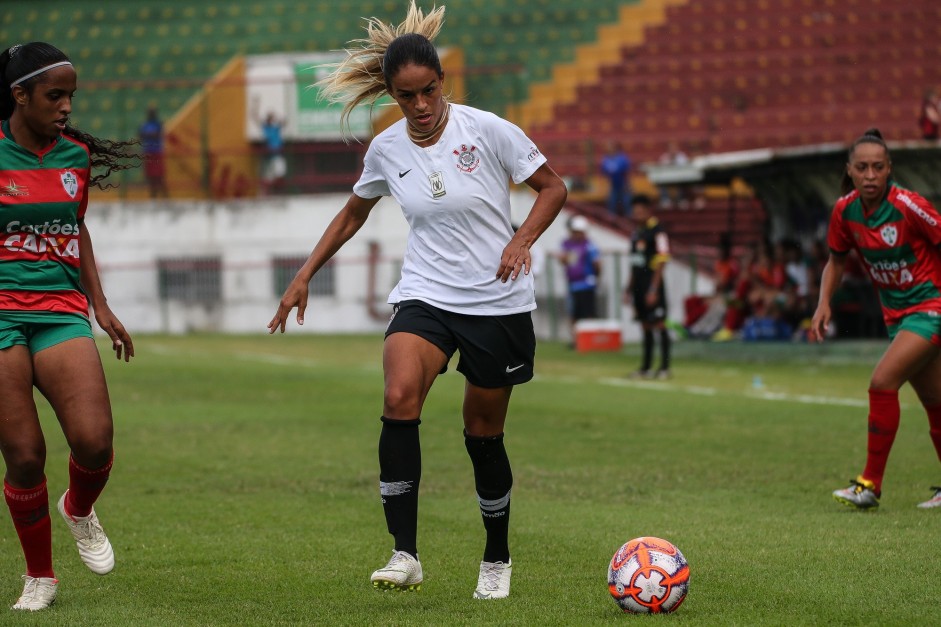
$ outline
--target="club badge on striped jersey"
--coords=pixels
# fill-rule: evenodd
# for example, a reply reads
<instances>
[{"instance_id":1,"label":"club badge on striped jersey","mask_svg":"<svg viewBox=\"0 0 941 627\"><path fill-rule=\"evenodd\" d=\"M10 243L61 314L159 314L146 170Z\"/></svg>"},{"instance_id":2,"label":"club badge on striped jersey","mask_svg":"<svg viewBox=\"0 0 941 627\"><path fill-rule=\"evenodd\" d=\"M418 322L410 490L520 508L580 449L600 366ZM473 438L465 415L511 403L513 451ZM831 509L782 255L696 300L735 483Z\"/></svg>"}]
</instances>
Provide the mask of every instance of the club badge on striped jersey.
<instances>
[{"instance_id":1,"label":"club badge on striped jersey","mask_svg":"<svg viewBox=\"0 0 941 627\"><path fill-rule=\"evenodd\" d=\"M896 227L893 225L886 225L881 229L880 234L885 243L890 246L894 246L897 240L898 235Z\"/></svg>"},{"instance_id":2,"label":"club badge on striped jersey","mask_svg":"<svg viewBox=\"0 0 941 627\"><path fill-rule=\"evenodd\" d=\"M75 198L78 190L78 180L74 172L67 170L60 174L60 179L65 191L71 198Z\"/></svg>"},{"instance_id":3,"label":"club badge on striped jersey","mask_svg":"<svg viewBox=\"0 0 941 627\"><path fill-rule=\"evenodd\" d=\"M443 197L446 193L442 172L439 171L429 175L432 194L434 198L438 198Z\"/></svg>"}]
</instances>

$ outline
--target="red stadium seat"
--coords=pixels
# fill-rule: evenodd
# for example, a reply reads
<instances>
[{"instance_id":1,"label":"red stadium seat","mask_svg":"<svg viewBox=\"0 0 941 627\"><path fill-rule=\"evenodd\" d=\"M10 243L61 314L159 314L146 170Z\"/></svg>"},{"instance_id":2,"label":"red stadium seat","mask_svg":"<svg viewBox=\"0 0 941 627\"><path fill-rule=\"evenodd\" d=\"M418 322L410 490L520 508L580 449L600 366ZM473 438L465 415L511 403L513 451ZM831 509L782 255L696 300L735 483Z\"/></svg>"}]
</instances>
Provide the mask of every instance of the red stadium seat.
<instances>
[{"instance_id":1,"label":"red stadium seat","mask_svg":"<svg viewBox=\"0 0 941 627\"><path fill-rule=\"evenodd\" d=\"M868 126L878 126L897 140L918 138L917 110L924 87L941 84L941 3L936 0L907 0L903 3L838 0L710 0L667 7L665 24L646 28L644 43L621 48L619 61L599 67L596 82L580 84L574 104L556 106L552 120L529 132L553 159L553 166L562 176L593 177L600 147L616 136L637 163L656 161L671 143L677 143L689 154L850 141ZM727 205L722 204L721 218L703 220L702 237L709 237L723 227ZM668 228L679 233L696 230L695 221L677 210L678 221ZM737 218L760 234L765 214L756 210L756 224L740 214Z\"/></svg>"}]
</instances>

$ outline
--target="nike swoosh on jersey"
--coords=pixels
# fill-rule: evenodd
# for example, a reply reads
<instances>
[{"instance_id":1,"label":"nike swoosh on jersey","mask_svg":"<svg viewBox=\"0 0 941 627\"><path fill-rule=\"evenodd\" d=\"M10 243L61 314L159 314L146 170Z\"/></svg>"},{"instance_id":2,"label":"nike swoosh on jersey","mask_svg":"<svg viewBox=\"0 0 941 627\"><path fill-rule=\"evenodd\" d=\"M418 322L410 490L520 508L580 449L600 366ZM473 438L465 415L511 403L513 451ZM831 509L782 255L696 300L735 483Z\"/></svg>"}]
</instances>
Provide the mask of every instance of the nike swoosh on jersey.
<instances>
[{"instance_id":1,"label":"nike swoosh on jersey","mask_svg":"<svg viewBox=\"0 0 941 627\"><path fill-rule=\"evenodd\" d=\"M407 175L411 170L412 169L410 169L403 172L399 172L398 175L400 179Z\"/></svg>"},{"instance_id":2,"label":"nike swoosh on jersey","mask_svg":"<svg viewBox=\"0 0 941 627\"><path fill-rule=\"evenodd\" d=\"M512 368L510 366L506 366L506 368L505 372L508 374L513 372L523 367L526 364L521 364Z\"/></svg>"}]
</instances>

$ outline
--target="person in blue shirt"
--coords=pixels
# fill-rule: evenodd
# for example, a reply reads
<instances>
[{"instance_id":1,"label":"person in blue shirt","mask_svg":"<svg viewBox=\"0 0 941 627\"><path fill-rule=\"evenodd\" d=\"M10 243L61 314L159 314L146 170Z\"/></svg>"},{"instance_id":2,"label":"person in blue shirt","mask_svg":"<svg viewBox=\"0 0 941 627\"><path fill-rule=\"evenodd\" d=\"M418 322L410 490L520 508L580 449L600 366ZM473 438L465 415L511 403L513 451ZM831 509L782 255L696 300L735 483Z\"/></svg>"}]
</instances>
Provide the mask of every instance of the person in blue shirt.
<instances>
[{"instance_id":1,"label":"person in blue shirt","mask_svg":"<svg viewBox=\"0 0 941 627\"><path fill-rule=\"evenodd\" d=\"M256 100L253 104L253 110L252 115L255 121L260 127L264 145L260 173L262 194L266 195L274 191L282 185L287 173L287 163L284 153L284 146L283 133L284 121L280 119L272 112L268 112L262 120L258 113L259 102Z\"/></svg>"},{"instance_id":2,"label":"person in blue shirt","mask_svg":"<svg viewBox=\"0 0 941 627\"><path fill-rule=\"evenodd\" d=\"M631 162L619 142L613 142L609 151L603 158L600 165L601 172L607 177L609 184L608 211L616 216L630 217L632 205L632 192L629 179L631 168Z\"/></svg>"},{"instance_id":3,"label":"person in blue shirt","mask_svg":"<svg viewBox=\"0 0 941 627\"><path fill-rule=\"evenodd\" d=\"M140 125L138 132L144 163L144 173L151 198L168 197L168 191L166 181L166 170L164 156L164 145L163 128L156 107L149 107L145 122Z\"/></svg>"}]
</instances>

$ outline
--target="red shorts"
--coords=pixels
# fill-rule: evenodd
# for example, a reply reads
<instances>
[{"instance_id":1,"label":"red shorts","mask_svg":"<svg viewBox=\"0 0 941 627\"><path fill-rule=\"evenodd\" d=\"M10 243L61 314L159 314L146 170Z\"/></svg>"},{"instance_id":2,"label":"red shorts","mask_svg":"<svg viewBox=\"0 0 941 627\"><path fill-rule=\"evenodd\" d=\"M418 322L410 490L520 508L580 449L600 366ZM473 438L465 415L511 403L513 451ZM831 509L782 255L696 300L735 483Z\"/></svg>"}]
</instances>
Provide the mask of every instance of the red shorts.
<instances>
[{"instance_id":1,"label":"red shorts","mask_svg":"<svg viewBox=\"0 0 941 627\"><path fill-rule=\"evenodd\" d=\"M166 171L164 158L162 154L149 154L144 156L144 171L146 179L163 179Z\"/></svg>"}]
</instances>

